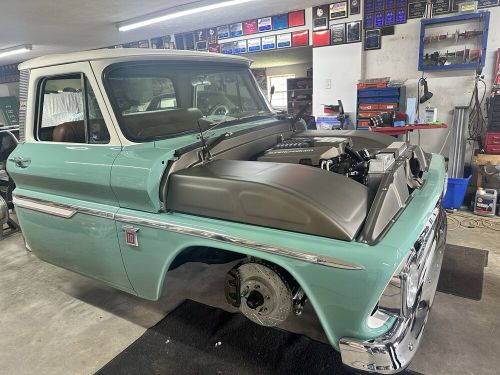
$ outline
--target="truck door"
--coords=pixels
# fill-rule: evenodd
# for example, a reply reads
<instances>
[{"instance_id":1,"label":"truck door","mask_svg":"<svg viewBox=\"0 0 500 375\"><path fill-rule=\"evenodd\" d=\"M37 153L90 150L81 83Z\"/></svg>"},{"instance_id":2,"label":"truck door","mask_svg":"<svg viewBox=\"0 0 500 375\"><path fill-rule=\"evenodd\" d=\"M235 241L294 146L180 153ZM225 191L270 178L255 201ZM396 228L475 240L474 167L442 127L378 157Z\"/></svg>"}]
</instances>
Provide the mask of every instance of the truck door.
<instances>
[{"instance_id":1,"label":"truck door","mask_svg":"<svg viewBox=\"0 0 500 375\"><path fill-rule=\"evenodd\" d=\"M28 246L41 259L76 272L95 278L127 291L133 290L124 268L118 243L114 215L119 207L110 185L111 166L121 150L121 145L100 93L99 87L88 62L81 62L53 67L33 69L30 74L26 118L25 142L20 144L9 157L7 167L16 185L14 197L18 218Z\"/></svg>"}]
</instances>

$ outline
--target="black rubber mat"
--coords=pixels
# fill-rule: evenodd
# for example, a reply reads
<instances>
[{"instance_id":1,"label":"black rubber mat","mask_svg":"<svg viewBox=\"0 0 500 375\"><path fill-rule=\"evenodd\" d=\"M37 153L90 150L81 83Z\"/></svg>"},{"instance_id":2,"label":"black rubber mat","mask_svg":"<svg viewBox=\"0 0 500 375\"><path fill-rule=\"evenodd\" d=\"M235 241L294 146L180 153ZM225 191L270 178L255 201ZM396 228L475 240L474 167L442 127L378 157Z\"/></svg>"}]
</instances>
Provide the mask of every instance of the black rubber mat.
<instances>
[{"instance_id":1,"label":"black rubber mat","mask_svg":"<svg viewBox=\"0 0 500 375\"><path fill-rule=\"evenodd\" d=\"M484 269L487 265L488 261L488 251L479 249L458 246L447 244L445 250L440 277L437 289L438 291L458 296L475 300L480 300L482 297L484 273Z\"/></svg>"},{"instance_id":2,"label":"black rubber mat","mask_svg":"<svg viewBox=\"0 0 500 375\"><path fill-rule=\"evenodd\" d=\"M304 336L280 330L260 326L248 320L240 314L235 314L187 300L155 326L147 330L144 334L110 362L96 373L100 375L153 374L332 374L346 374L341 364L340 355L328 345L308 338ZM411 371L406 371L401 374L418 374Z\"/></svg>"}]
</instances>

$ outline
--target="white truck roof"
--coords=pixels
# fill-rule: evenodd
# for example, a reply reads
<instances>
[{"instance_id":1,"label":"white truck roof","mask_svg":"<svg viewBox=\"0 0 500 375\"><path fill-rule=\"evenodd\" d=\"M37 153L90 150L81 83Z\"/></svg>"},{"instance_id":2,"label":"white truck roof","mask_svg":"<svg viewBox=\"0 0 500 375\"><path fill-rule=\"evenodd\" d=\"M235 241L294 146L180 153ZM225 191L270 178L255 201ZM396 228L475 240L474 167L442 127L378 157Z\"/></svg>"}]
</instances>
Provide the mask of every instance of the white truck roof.
<instances>
[{"instance_id":1,"label":"white truck roof","mask_svg":"<svg viewBox=\"0 0 500 375\"><path fill-rule=\"evenodd\" d=\"M252 61L244 57L215 53L192 51L176 50L143 49L139 48L119 48L115 49L109 49L91 50L62 54L47 55L35 58L24 62L19 65L19 70L30 69L64 64L77 62L132 57L151 57L160 58L164 57L165 60L181 60L235 63L243 64L249 66Z\"/></svg>"}]
</instances>

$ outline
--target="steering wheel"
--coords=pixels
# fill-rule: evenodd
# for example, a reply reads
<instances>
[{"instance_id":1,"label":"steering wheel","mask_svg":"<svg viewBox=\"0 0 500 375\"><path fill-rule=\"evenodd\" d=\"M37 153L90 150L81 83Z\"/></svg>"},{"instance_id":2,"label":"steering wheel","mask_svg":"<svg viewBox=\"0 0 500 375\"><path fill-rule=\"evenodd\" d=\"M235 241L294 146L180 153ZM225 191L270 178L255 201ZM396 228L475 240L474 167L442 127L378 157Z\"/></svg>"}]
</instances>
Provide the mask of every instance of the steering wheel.
<instances>
[{"instance_id":1,"label":"steering wheel","mask_svg":"<svg viewBox=\"0 0 500 375\"><path fill-rule=\"evenodd\" d=\"M215 105L209 110L211 116L217 115L220 116L224 116L230 113L228 106L222 103L219 103Z\"/></svg>"}]
</instances>

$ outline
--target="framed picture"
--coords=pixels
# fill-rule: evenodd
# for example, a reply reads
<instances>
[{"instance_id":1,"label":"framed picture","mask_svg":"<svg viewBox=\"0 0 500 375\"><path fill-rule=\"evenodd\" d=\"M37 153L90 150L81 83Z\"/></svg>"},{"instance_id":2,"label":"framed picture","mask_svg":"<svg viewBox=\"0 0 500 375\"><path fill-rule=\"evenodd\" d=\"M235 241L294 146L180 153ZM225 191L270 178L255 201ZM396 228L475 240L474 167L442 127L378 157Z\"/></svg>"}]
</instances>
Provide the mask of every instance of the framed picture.
<instances>
[{"instance_id":1,"label":"framed picture","mask_svg":"<svg viewBox=\"0 0 500 375\"><path fill-rule=\"evenodd\" d=\"M360 1L362 0L349 0L349 7L350 15L356 15L361 13L361 6Z\"/></svg>"},{"instance_id":2,"label":"framed picture","mask_svg":"<svg viewBox=\"0 0 500 375\"><path fill-rule=\"evenodd\" d=\"M249 35L254 34L258 32L257 19L255 19L253 20L244 21L243 24L243 31L244 35Z\"/></svg>"},{"instance_id":3,"label":"framed picture","mask_svg":"<svg viewBox=\"0 0 500 375\"><path fill-rule=\"evenodd\" d=\"M297 27L304 26L305 24L305 10L300 10L296 11L293 11L288 13L288 24L290 28L293 27Z\"/></svg>"},{"instance_id":4,"label":"framed picture","mask_svg":"<svg viewBox=\"0 0 500 375\"><path fill-rule=\"evenodd\" d=\"M374 27L377 28L384 26L385 12L375 12L374 17Z\"/></svg>"},{"instance_id":5,"label":"framed picture","mask_svg":"<svg viewBox=\"0 0 500 375\"><path fill-rule=\"evenodd\" d=\"M164 44L163 37L158 37L156 38L152 38L151 41L151 48L154 49L164 49Z\"/></svg>"},{"instance_id":6,"label":"framed picture","mask_svg":"<svg viewBox=\"0 0 500 375\"><path fill-rule=\"evenodd\" d=\"M258 32L263 32L272 31L272 18L270 17L266 17L262 18L259 18L258 21Z\"/></svg>"},{"instance_id":7,"label":"framed picture","mask_svg":"<svg viewBox=\"0 0 500 375\"><path fill-rule=\"evenodd\" d=\"M365 0L364 12L367 13L371 13L375 11L374 4L374 0Z\"/></svg>"},{"instance_id":8,"label":"framed picture","mask_svg":"<svg viewBox=\"0 0 500 375\"><path fill-rule=\"evenodd\" d=\"M332 20L340 19L349 17L348 16L348 2L346 1L341 1L329 5L329 19Z\"/></svg>"},{"instance_id":9,"label":"framed picture","mask_svg":"<svg viewBox=\"0 0 500 375\"><path fill-rule=\"evenodd\" d=\"M230 35L232 37L238 37L243 35L243 25L240 21L239 23L236 23L229 25Z\"/></svg>"},{"instance_id":10,"label":"framed picture","mask_svg":"<svg viewBox=\"0 0 500 375\"><path fill-rule=\"evenodd\" d=\"M221 26L217 27L217 39L226 39L230 37L229 28L228 24L223 26Z\"/></svg>"},{"instance_id":11,"label":"framed picture","mask_svg":"<svg viewBox=\"0 0 500 375\"><path fill-rule=\"evenodd\" d=\"M234 42L233 53L238 54L242 54L247 52L247 41L245 40L239 40L241 41L236 41Z\"/></svg>"},{"instance_id":12,"label":"framed picture","mask_svg":"<svg viewBox=\"0 0 500 375\"><path fill-rule=\"evenodd\" d=\"M229 43L225 43L221 44L220 49L221 47L221 52L224 54L233 54L233 50L234 44L231 42L227 42Z\"/></svg>"},{"instance_id":13,"label":"framed picture","mask_svg":"<svg viewBox=\"0 0 500 375\"><path fill-rule=\"evenodd\" d=\"M365 42L364 49L367 50L373 50L380 49L381 47L381 30L379 29L375 29L371 30L365 30Z\"/></svg>"},{"instance_id":14,"label":"framed picture","mask_svg":"<svg viewBox=\"0 0 500 375\"><path fill-rule=\"evenodd\" d=\"M399 24L403 24L407 22L407 8L405 7L401 7L403 8L398 8L396 14L396 23Z\"/></svg>"},{"instance_id":15,"label":"framed picture","mask_svg":"<svg viewBox=\"0 0 500 375\"><path fill-rule=\"evenodd\" d=\"M408 3L407 19L421 18L424 16L426 4L426 0L410 0Z\"/></svg>"},{"instance_id":16,"label":"framed picture","mask_svg":"<svg viewBox=\"0 0 500 375\"><path fill-rule=\"evenodd\" d=\"M248 52L260 52L261 50L261 38L255 38L247 40Z\"/></svg>"},{"instance_id":17,"label":"framed picture","mask_svg":"<svg viewBox=\"0 0 500 375\"><path fill-rule=\"evenodd\" d=\"M288 27L288 14L286 13L284 14L283 14L272 16L272 24L273 30L278 30L287 29Z\"/></svg>"},{"instance_id":18,"label":"framed picture","mask_svg":"<svg viewBox=\"0 0 500 375\"><path fill-rule=\"evenodd\" d=\"M217 30L214 28L209 28L207 32L207 40L208 44L216 44L217 42Z\"/></svg>"},{"instance_id":19,"label":"framed picture","mask_svg":"<svg viewBox=\"0 0 500 375\"><path fill-rule=\"evenodd\" d=\"M343 24L335 24L330 26L331 45L336 45L345 44L346 42L346 27L345 23L341 23Z\"/></svg>"},{"instance_id":20,"label":"framed picture","mask_svg":"<svg viewBox=\"0 0 500 375\"><path fill-rule=\"evenodd\" d=\"M208 47L208 51L211 52L216 53L220 53L221 51L221 46L218 44L210 44Z\"/></svg>"},{"instance_id":21,"label":"framed picture","mask_svg":"<svg viewBox=\"0 0 500 375\"><path fill-rule=\"evenodd\" d=\"M321 5L323 6L319 6L313 7L313 30L315 31L324 30L328 29L328 13L329 9L328 5Z\"/></svg>"},{"instance_id":22,"label":"framed picture","mask_svg":"<svg viewBox=\"0 0 500 375\"><path fill-rule=\"evenodd\" d=\"M353 21L355 22L350 22L346 23L346 43L352 43L361 42L362 22L363 21Z\"/></svg>"},{"instance_id":23,"label":"framed picture","mask_svg":"<svg viewBox=\"0 0 500 375\"><path fill-rule=\"evenodd\" d=\"M207 41L200 41L196 42L196 50L199 51L205 51L209 48L208 47Z\"/></svg>"},{"instance_id":24,"label":"framed picture","mask_svg":"<svg viewBox=\"0 0 500 375\"><path fill-rule=\"evenodd\" d=\"M385 7L385 0L374 0L374 1L375 12L380 12L384 11Z\"/></svg>"},{"instance_id":25,"label":"framed picture","mask_svg":"<svg viewBox=\"0 0 500 375\"><path fill-rule=\"evenodd\" d=\"M175 34L174 37L175 41L176 49L181 50L187 49L185 47L184 37L183 34Z\"/></svg>"},{"instance_id":26,"label":"framed picture","mask_svg":"<svg viewBox=\"0 0 500 375\"><path fill-rule=\"evenodd\" d=\"M394 25L396 22L396 13L395 9L388 9L385 11L385 15L384 24L386 26Z\"/></svg>"},{"instance_id":27,"label":"framed picture","mask_svg":"<svg viewBox=\"0 0 500 375\"><path fill-rule=\"evenodd\" d=\"M365 13L364 18L364 28L366 29L370 29L374 27L374 13Z\"/></svg>"},{"instance_id":28,"label":"framed picture","mask_svg":"<svg viewBox=\"0 0 500 375\"><path fill-rule=\"evenodd\" d=\"M298 31L292 32L292 46L295 47L304 46L308 46L309 44L309 30L304 30L302 31Z\"/></svg>"},{"instance_id":29,"label":"framed picture","mask_svg":"<svg viewBox=\"0 0 500 375\"><path fill-rule=\"evenodd\" d=\"M319 31L313 32L313 46L315 47L328 46L330 45L330 30L326 30L322 31Z\"/></svg>"},{"instance_id":30,"label":"framed picture","mask_svg":"<svg viewBox=\"0 0 500 375\"><path fill-rule=\"evenodd\" d=\"M285 33L287 34L283 34L277 35L276 39L277 43L277 47L278 49L285 48L290 48L292 45L292 34L290 33Z\"/></svg>"}]
</instances>

